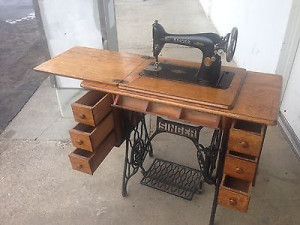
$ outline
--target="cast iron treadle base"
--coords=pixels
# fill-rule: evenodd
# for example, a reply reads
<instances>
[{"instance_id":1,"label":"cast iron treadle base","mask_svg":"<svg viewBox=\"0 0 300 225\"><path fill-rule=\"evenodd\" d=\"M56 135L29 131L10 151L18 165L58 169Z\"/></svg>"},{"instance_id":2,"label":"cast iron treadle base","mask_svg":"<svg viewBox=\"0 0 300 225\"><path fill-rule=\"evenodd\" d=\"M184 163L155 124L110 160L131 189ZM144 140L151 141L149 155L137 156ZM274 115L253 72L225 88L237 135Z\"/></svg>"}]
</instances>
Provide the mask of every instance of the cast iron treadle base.
<instances>
[{"instance_id":1,"label":"cast iron treadle base","mask_svg":"<svg viewBox=\"0 0 300 225\"><path fill-rule=\"evenodd\" d=\"M198 170L194 169L168 161L156 158L150 167L146 172L141 182L142 185L145 185L168 193L188 200L192 200L194 193L200 193L202 187L203 179L201 172Z\"/></svg>"}]
</instances>

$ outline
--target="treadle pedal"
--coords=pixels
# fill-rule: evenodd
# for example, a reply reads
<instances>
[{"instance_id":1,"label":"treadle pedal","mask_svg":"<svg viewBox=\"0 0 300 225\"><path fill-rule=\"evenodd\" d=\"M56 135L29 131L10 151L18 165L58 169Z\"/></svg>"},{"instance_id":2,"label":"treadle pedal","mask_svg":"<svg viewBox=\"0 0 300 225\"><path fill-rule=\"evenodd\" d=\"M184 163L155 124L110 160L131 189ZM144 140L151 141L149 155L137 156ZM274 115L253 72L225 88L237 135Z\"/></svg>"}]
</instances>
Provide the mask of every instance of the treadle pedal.
<instances>
[{"instance_id":1,"label":"treadle pedal","mask_svg":"<svg viewBox=\"0 0 300 225\"><path fill-rule=\"evenodd\" d=\"M159 190L188 200L192 200L194 193L199 194L201 191L203 181L203 177L200 171L192 168L164 160L156 158L150 167L146 172L140 183L143 185L154 188Z\"/></svg>"}]
</instances>

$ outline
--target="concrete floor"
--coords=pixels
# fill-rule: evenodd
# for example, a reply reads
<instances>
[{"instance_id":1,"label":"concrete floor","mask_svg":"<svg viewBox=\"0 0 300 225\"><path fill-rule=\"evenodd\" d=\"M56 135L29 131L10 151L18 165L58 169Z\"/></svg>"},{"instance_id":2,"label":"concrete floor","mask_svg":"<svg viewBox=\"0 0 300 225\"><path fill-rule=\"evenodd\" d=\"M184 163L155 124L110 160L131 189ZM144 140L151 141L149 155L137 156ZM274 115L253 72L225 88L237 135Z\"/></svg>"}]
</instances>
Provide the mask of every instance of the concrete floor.
<instances>
[{"instance_id":1,"label":"concrete floor","mask_svg":"<svg viewBox=\"0 0 300 225\"><path fill-rule=\"evenodd\" d=\"M0 0L0 77L0 134L8 124L17 114L28 100L34 93L47 76L39 74L31 69L35 66L48 59L47 47L46 42L42 35L39 33L37 21L32 14L34 12L31 0L9 0L11 1Z\"/></svg>"},{"instance_id":2,"label":"concrete floor","mask_svg":"<svg viewBox=\"0 0 300 225\"><path fill-rule=\"evenodd\" d=\"M124 145L119 148L114 148L98 169L93 176L88 175L72 170L69 162L68 155L73 149L67 131L76 124L71 118L61 118L54 89L50 87L49 78L40 87L17 116L8 126L0 137L0 224L97 224L106 225L125 224L162 225L173 224L204 225L208 223L213 194L213 186L204 185L204 192L200 195L195 195L193 201L187 201L139 184L141 177L140 173L131 179L128 186L129 196L124 199L121 195L121 183L124 153ZM278 126L268 128L258 172L257 183L253 190L248 212L247 214L242 213L218 206L215 225L241 225L265 224L280 225L285 224L294 225L299 224L300 218L299 210L300 206L300 164L280 130ZM214 31L213 25L205 16L197 0L180 1L154 0L143 1L133 0L116 0L116 6L120 47L121 51L145 54L151 54L151 24L156 18L171 32L197 32L210 30ZM195 151L187 140L180 138L173 138L166 134L157 137L153 143L155 156L197 168ZM163 56L198 61L199 51L170 45L163 52ZM203 137L206 141L209 131L204 131ZM147 159L146 164L150 164L151 160Z\"/></svg>"}]
</instances>

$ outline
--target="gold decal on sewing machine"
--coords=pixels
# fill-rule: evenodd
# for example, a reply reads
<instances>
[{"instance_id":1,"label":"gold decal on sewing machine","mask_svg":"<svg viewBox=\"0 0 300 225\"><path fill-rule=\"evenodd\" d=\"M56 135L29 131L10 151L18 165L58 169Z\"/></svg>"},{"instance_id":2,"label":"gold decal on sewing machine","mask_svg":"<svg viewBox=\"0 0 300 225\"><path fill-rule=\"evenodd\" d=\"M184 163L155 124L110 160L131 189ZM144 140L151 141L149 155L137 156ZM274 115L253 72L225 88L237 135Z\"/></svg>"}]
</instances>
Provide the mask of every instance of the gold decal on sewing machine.
<instances>
[{"instance_id":1,"label":"gold decal on sewing machine","mask_svg":"<svg viewBox=\"0 0 300 225\"><path fill-rule=\"evenodd\" d=\"M174 37L176 38L172 37L165 37L165 41L168 42L173 43L171 42L175 43L184 44L189 44L187 45L191 44L191 40L187 39L180 38Z\"/></svg>"},{"instance_id":2,"label":"gold decal on sewing machine","mask_svg":"<svg viewBox=\"0 0 300 225\"><path fill-rule=\"evenodd\" d=\"M204 46L205 45L201 42L194 42L194 45L200 46Z\"/></svg>"}]
</instances>

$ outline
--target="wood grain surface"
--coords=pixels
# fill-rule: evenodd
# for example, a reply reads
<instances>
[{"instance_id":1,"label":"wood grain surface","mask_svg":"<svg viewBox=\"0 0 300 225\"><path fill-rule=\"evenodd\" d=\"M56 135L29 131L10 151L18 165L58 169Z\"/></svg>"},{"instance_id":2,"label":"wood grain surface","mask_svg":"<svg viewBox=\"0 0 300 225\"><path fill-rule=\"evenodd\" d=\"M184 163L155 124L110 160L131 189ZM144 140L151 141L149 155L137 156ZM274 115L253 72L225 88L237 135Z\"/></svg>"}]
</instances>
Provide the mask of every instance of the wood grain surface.
<instances>
[{"instance_id":1,"label":"wood grain surface","mask_svg":"<svg viewBox=\"0 0 300 225\"><path fill-rule=\"evenodd\" d=\"M252 191L252 183L250 182L231 177L225 174L224 174L222 178L222 181L220 186L218 200L218 204L229 208L238 210L243 212L247 212L250 199L250 195Z\"/></svg>"},{"instance_id":2,"label":"wood grain surface","mask_svg":"<svg viewBox=\"0 0 300 225\"><path fill-rule=\"evenodd\" d=\"M191 123L203 126L215 128L215 129L220 127L220 123L221 117L219 116L188 109L183 109L183 108L166 104L137 99L133 97L123 96L117 95L112 106L129 110L141 112L145 114L150 114L167 117L171 119L182 120L182 121Z\"/></svg>"},{"instance_id":3,"label":"wood grain surface","mask_svg":"<svg viewBox=\"0 0 300 225\"><path fill-rule=\"evenodd\" d=\"M82 87L120 95L129 96L149 101L158 102L209 113L226 117L244 120L271 125L276 125L279 108L282 82L282 77L274 75L247 71L245 81L232 109L224 109L211 105L195 103L186 98L176 98L166 95L160 96L154 93L143 93L131 90L120 89L118 85L121 81L130 82L134 82L138 75L137 71L141 69L146 64L152 59L146 59L139 55L128 54L80 47L74 47L61 55L46 62L35 68L36 70L80 79L83 79ZM196 63L176 60L182 65L194 66L200 66ZM195 90L200 96L203 92L199 90ZM221 99L225 99L221 96L217 97ZM210 98L209 96L204 93L202 94Z\"/></svg>"},{"instance_id":4,"label":"wood grain surface","mask_svg":"<svg viewBox=\"0 0 300 225\"><path fill-rule=\"evenodd\" d=\"M87 93L78 100L75 102L71 104L72 109L74 117L74 118L77 122L93 126L95 126L112 110L111 106L112 102L112 97L110 94L102 93L98 91L90 91Z\"/></svg>"},{"instance_id":5,"label":"wood grain surface","mask_svg":"<svg viewBox=\"0 0 300 225\"><path fill-rule=\"evenodd\" d=\"M279 109L282 84L282 76L247 71L247 75L243 86L233 108L229 110L192 103L181 100L177 100L166 97L159 97L149 94L144 94L126 90L122 90L114 86L102 84L95 82L83 81L81 86L87 89L98 90L109 93L117 94L125 96L135 97L137 99L141 99L156 102L164 103L189 109L193 109L197 111L210 113L216 115L220 115L229 118L244 120L273 126L277 124L277 120Z\"/></svg>"},{"instance_id":6,"label":"wood grain surface","mask_svg":"<svg viewBox=\"0 0 300 225\"><path fill-rule=\"evenodd\" d=\"M254 178L256 170L257 164L258 163L248 160L244 159L240 157L232 156L227 154L225 160L224 170L223 174L224 173L233 177L235 177L244 180L250 181L252 182Z\"/></svg>"},{"instance_id":7,"label":"wood grain surface","mask_svg":"<svg viewBox=\"0 0 300 225\"><path fill-rule=\"evenodd\" d=\"M233 81L228 89L220 89L199 85L194 84L190 84L178 81L173 81L164 79L154 78L143 76L137 75L144 69L139 67L139 69L134 72L130 75L132 81L118 84L121 89L154 95L161 97L167 97L171 99L187 101L188 102L222 108L229 109L233 107L243 83L246 76L246 69L226 67L226 71L234 72L235 74ZM182 63L178 60L170 60L167 62L174 64L181 65ZM198 67L198 64L194 63L192 67ZM135 79L132 79L136 73ZM146 66L144 62L143 65ZM223 66L223 70L225 69Z\"/></svg>"},{"instance_id":8,"label":"wood grain surface","mask_svg":"<svg viewBox=\"0 0 300 225\"><path fill-rule=\"evenodd\" d=\"M74 47L58 56L34 68L35 70L50 73L55 75L59 75L85 80L100 82L113 85L116 85L134 70L140 64L146 60L139 55L136 55L111 51L103 50L81 47Z\"/></svg>"},{"instance_id":9,"label":"wood grain surface","mask_svg":"<svg viewBox=\"0 0 300 225\"><path fill-rule=\"evenodd\" d=\"M114 128L114 121L113 114L112 112L106 116L97 127L93 127L95 128L89 132L90 127L86 125L80 124L76 125L73 129L69 130L69 133L71 138L72 144L74 147L93 152L100 145L104 139Z\"/></svg>"},{"instance_id":10,"label":"wood grain surface","mask_svg":"<svg viewBox=\"0 0 300 225\"><path fill-rule=\"evenodd\" d=\"M108 154L112 149L113 148L116 141L114 132L111 132L100 145L94 152L91 152L76 148L72 153L69 154L69 158L73 169L76 170L92 175Z\"/></svg>"},{"instance_id":11,"label":"wood grain surface","mask_svg":"<svg viewBox=\"0 0 300 225\"><path fill-rule=\"evenodd\" d=\"M241 211L242 212L247 212L250 199L251 198L247 195L236 192L232 190L227 189L223 187L220 187L218 199L218 204L219 204L228 208L229 208Z\"/></svg>"},{"instance_id":12,"label":"wood grain surface","mask_svg":"<svg viewBox=\"0 0 300 225\"><path fill-rule=\"evenodd\" d=\"M260 134L252 132L244 131L246 130L234 129L235 128L230 129L229 137L228 142L228 149L231 150L245 154L253 156L259 156L261 151L264 138L264 135L266 127L264 125L262 128L262 134Z\"/></svg>"}]
</instances>

